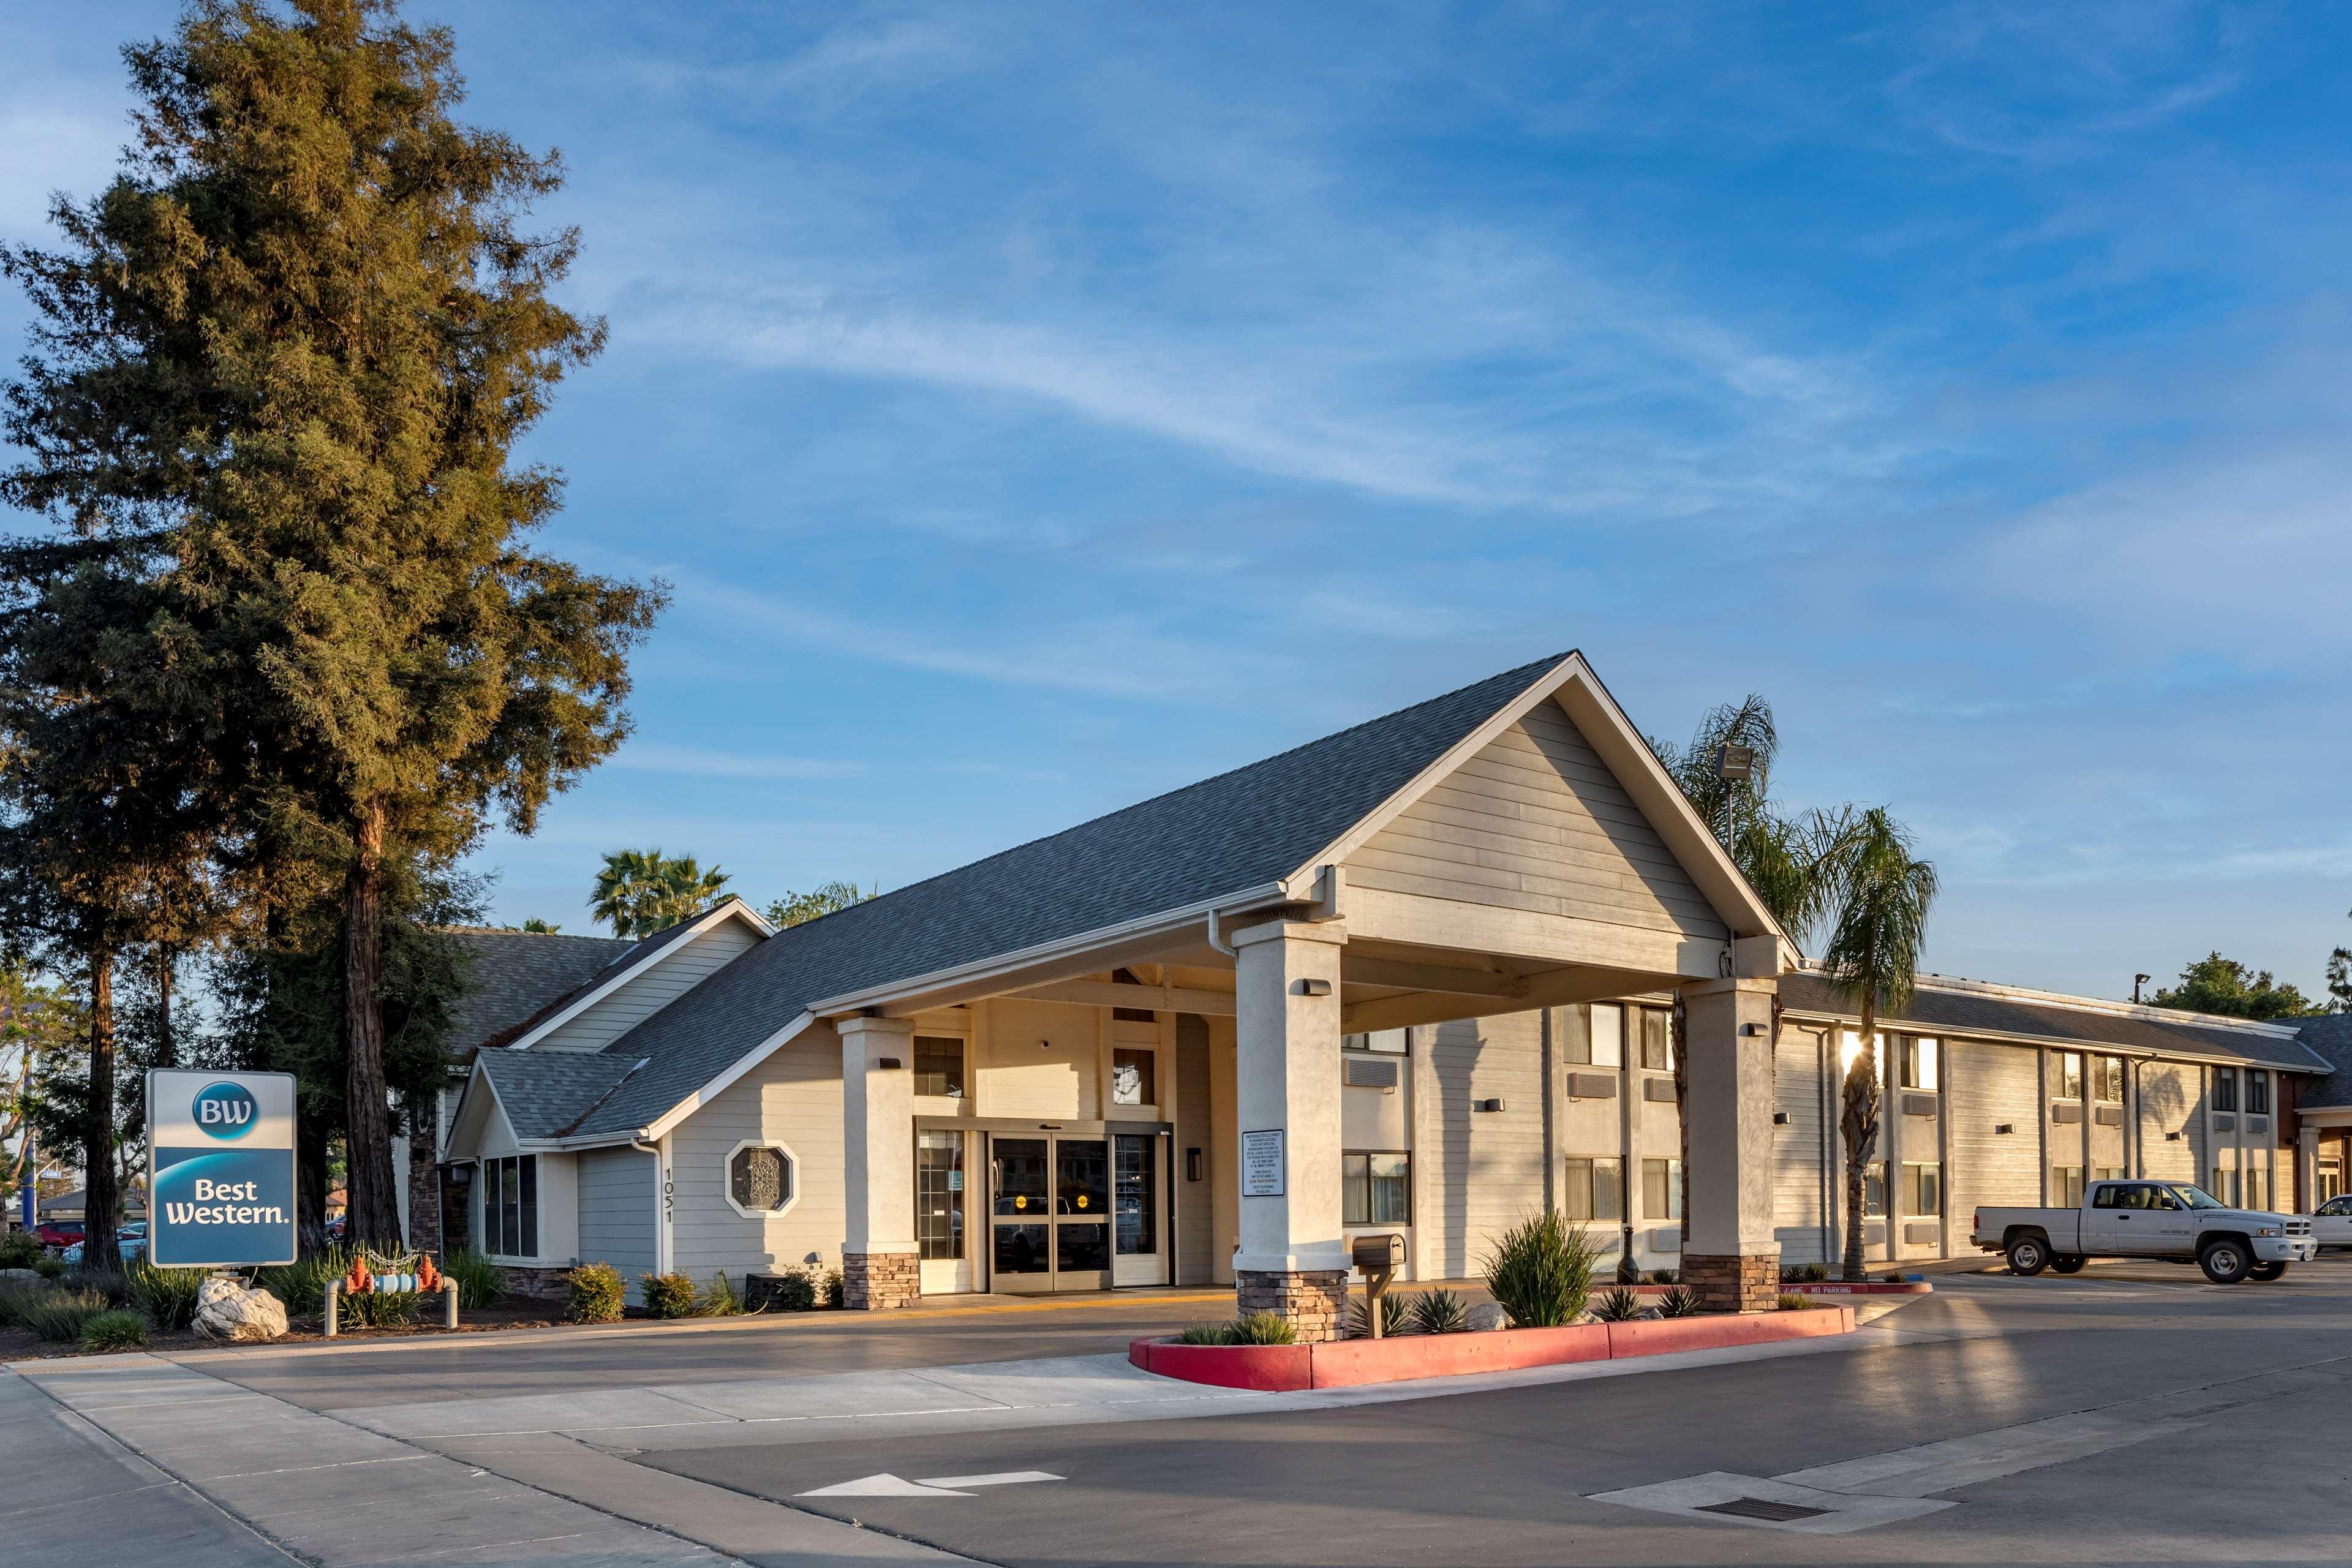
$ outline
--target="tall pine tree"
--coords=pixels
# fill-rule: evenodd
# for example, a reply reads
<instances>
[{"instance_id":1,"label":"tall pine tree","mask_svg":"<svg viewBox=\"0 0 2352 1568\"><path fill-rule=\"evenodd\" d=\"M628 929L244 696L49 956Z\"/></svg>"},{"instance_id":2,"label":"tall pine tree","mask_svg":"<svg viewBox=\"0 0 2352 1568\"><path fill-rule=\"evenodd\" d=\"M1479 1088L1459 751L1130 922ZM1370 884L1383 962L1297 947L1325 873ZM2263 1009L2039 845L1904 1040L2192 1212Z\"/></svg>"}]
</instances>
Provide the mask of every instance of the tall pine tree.
<instances>
[{"instance_id":1,"label":"tall pine tree","mask_svg":"<svg viewBox=\"0 0 2352 1568\"><path fill-rule=\"evenodd\" d=\"M614 749L625 732L626 654L660 608L661 588L597 578L530 547L530 533L559 510L561 476L509 459L562 375L598 352L604 331L549 298L575 257L577 235L525 233L527 206L561 184L560 161L452 118L464 94L448 31L405 26L391 0L194 0L172 37L125 49L140 104L137 142L107 191L55 210L66 247L6 255L46 321L37 353L11 392L10 434L33 455L11 479L12 499L48 512L73 538L148 537L168 592L148 634L205 669L217 702L221 845L249 891L267 899L291 854L332 868L342 910L343 1096L353 1237L387 1246L398 1240L382 1001L387 869L406 855L444 862L473 842L495 815L529 832L543 802Z\"/></svg>"}]
</instances>

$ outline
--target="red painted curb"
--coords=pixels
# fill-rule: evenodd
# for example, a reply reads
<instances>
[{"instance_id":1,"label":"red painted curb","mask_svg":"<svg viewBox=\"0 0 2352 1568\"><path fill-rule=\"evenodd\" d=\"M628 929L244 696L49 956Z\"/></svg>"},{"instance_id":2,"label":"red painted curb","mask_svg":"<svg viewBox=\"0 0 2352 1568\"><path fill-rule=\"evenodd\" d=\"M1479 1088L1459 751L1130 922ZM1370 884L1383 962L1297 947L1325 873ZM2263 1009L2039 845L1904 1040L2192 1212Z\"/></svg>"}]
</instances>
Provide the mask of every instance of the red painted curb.
<instances>
[{"instance_id":1,"label":"red painted curb","mask_svg":"<svg viewBox=\"0 0 2352 1568\"><path fill-rule=\"evenodd\" d=\"M1839 1306L1784 1311L1454 1334L1332 1342L1294 1346L1187 1346L1165 1339L1130 1342L1129 1363L1157 1375L1223 1387L1280 1392L1432 1378L1773 1342L1840 1334L1854 1328L1853 1309Z\"/></svg>"},{"instance_id":2,"label":"red painted curb","mask_svg":"<svg viewBox=\"0 0 2352 1568\"><path fill-rule=\"evenodd\" d=\"M1843 1333L1853 1327L1852 1308L1830 1307L1767 1313L1633 1321L1607 1324L1612 1359L1761 1343Z\"/></svg>"},{"instance_id":3,"label":"red painted curb","mask_svg":"<svg viewBox=\"0 0 2352 1568\"><path fill-rule=\"evenodd\" d=\"M1934 1287L1927 1282L1869 1282L1854 1283L1834 1282L1782 1283L1778 1289L1780 1292L1808 1295L1931 1294ZM1595 1286L1593 1293L1597 1295L1613 1289L1625 1289L1643 1298L1659 1296L1676 1287L1650 1284Z\"/></svg>"},{"instance_id":4,"label":"red painted curb","mask_svg":"<svg viewBox=\"0 0 2352 1568\"><path fill-rule=\"evenodd\" d=\"M1609 1359L1612 1350L1605 1324L1586 1324L1557 1328L1405 1336L1395 1339L1328 1342L1310 1346L1313 1387L1320 1388L1492 1372Z\"/></svg>"}]
</instances>

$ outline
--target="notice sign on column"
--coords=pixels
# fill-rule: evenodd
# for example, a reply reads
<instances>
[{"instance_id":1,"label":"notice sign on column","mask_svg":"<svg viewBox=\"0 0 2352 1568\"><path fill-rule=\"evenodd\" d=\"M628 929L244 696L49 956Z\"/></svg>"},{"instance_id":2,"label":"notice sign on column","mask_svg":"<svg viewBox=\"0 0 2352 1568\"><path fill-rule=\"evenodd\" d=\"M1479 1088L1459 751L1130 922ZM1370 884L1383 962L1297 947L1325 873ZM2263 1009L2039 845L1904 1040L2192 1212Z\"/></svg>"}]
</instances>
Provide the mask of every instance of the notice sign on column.
<instances>
[{"instance_id":1,"label":"notice sign on column","mask_svg":"<svg viewBox=\"0 0 2352 1568\"><path fill-rule=\"evenodd\" d=\"M1244 1196L1279 1196L1285 1194L1284 1134L1281 1129L1244 1131L1242 1135L1242 1193Z\"/></svg>"},{"instance_id":2,"label":"notice sign on column","mask_svg":"<svg viewBox=\"0 0 2352 1568\"><path fill-rule=\"evenodd\" d=\"M150 1258L155 1265L240 1267L292 1262L296 1257L295 1079L284 1073L217 1073L151 1068L147 1075L147 1126L149 1131Z\"/></svg>"}]
</instances>

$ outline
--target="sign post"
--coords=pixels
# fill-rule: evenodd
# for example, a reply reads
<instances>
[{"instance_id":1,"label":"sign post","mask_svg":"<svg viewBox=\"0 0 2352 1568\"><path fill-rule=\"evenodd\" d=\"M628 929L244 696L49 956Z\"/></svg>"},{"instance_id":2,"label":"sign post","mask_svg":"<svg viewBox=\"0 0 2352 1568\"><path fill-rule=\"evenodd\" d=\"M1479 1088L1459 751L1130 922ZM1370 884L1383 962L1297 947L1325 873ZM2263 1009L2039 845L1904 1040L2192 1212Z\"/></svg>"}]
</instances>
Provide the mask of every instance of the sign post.
<instances>
[{"instance_id":1,"label":"sign post","mask_svg":"<svg viewBox=\"0 0 2352 1568\"><path fill-rule=\"evenodd\" d=\"M149 1260L163 1267L245 1267L291 1263L297 1258L295 1120L295 1079L291 1074L259 1072L217 1073L157 1068L146 1073L150 1212Z\"/></svg>"}]
</instances>

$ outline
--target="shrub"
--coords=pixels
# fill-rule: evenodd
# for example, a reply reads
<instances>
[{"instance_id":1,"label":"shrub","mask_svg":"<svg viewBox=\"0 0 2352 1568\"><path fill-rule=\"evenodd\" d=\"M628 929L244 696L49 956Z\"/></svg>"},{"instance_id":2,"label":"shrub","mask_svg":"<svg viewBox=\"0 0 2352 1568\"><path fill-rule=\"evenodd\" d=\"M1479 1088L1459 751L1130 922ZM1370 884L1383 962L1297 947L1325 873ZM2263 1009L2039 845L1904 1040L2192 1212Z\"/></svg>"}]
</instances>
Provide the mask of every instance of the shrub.
<instances>
[{"instance_id":1,"label":"shrub","mask_svg":"<svg viewBox=\"0 0 2352 1568\"><path fill-rule=\"evenodd\" d=\"M597 1262L580 1266L569 1271L566 1317L569 1321L583 1323L616 1321L622 1317L625 1293L620 1276L608 1263Z\"/></svg>"},{"instance_id":2,"label":"shrub","mask_svg":"<svg viewBox=\"0 0 2352 1568\"><path fill-rule=\"evenodd\" d=\"M1466 1303L1452 1292L1441 1289L1423 1292L1412 1298L1409 1310L1413 1332L1425 1334L1455 1333L1468 1331L1468 1316Z\"/></svg>"},{"instance_id":3,"label":"shrub","mask_svg":"<svg viewBox=\"0 0 2352 1568\"><path fill-rule=\"evenodd\" d=\"M640 1275L641 1300L649 1316L658 1319L676 1319L695 1315L696 1288L690 1278L681 1273L657 1274Z\"/></svg>"},{"instance_id":4,"label":"shrub","mask_svg":"<svg viewBox=\"0 0 2352 1568\"><path fill-rule=\"evenodd\" d=\"M31 1268L45 1255L42 1246L35 1233L19 1229L0 1236L0 1268Z\"/></svg>"},{"instance_id":5,"label":"shrub","mask_svg":"<svg viewBox=\"0 0 2352 1568\"><path fill-rule=\"evenodd\" d=\"M838 1310L845 1306L845 1283L842 1270L836 1267L824 1270L818 1291L821 1306L827 1310Z\"/></svg>"},{"instance_id":6,"label":"shrub","mask_svg":"<svg viewBox=\"0 0 2352 1568\"><path fill-rule=\"evenodd\" d=\"M1905 1282L1905 1275L1899 1270L1893 1270L1886 1273L1883 1278L1883 1282L1890 1284L1899 1284Z\"/></svg>"},{"instance_id":7,"label":"shrub","mask_svg":"<svg viewBox=\"0 0 2352 1568\"><path fill-rule=\"evenodd\" d=\"M79 1341L91 1320L112 1310L112 1304L100 1291L53 1289L37 1292L19 1305L19 1323L45 1341L66 1343Z\"/></svg>"},{"instance_id":8,"label":"shrub","mask_svg":"<svg viewBox=\"0 0 2352 1568\"><path fill-rule=\"evenodd\" d=\"M146 1321L140 1312L125 1310L113 1310L100 1312L88 1319L79 1336L82 1348L87 1351L100 1352L131 1350L143 1346L146 1342Z\"/></svg>"},{"instance_id":9,"label":"shrub","mask_svg":"<svg viewBox=\"0 0 2352 1568\"><path fill-rule=\"evenodd\" d=\"M130 1288L127 1275L121 1270L91 1269L70 1267L62 1282L67 1289L96 1292L104 1296L110 1306L121 1308L130 1305Z\"/></svg>"},{"instance_id":10,"label":"shrub","mask_svg":"<svg viewBox=\"0 0 2352 1568\"><path fill-rule=\"evenodd\" d=\"M1815 1262L1803 1265L1801 1277L1804 1282L1827 1282L1832 1276L1829 1268L1825 1263Z\"/></svg>"},{"instance_id":11,"label":"shrub","mask_svg":"<svg viewBox=\"0 0 2352 1568\"><path fill-rule=\"evenodd\" d=\"M1504 1233L1482 1259L1488 1291L1517 1327L1558 1327L1572 1322L1584 1311L1590 1294L1596 1251L1584 1227L1571 1226L1555 1210L1528 1216Z\"/></svg>"},{"instance_id":12,"label":"shrub","mask_svg":"<svg viewBox=\"0 0 2352 1568\"><path fill-rule=\"evenodd\" d=\"M293 1263L260 1268L255 1276L255 1283L277 1298L290 1315L317 1315L323 1311L325 1284L342 1278L349 1272L352 1256L347 1248L331 1245L325 1248L304 1256Z\"/></svg>"},{"instance_id":13,"label":"shrub","mask_svg":"<svg viewBox=\"0 0 2352 1568\"><path fill-rule=\"evenodd\" d=\"M810 1270L788 1269L777 1276L766 1288L759 1310L802 1311L814 1310L818 1306L819 1291L818 1279Z\"/></svg>"},{"instance_id":14,"label":"shrub","mask_svg":"<svg viewBox=\"0 0 2352 1568\"><path fill-rule=\"evenodd\" d=\"M1700 1300L1696 1292L1688 1287L1677 1284L1670 1288L1659 1298L1658 1308L1662 1317L1671 1319L1686 1317L1699 1314Z\"/></svg>"},{"instance_id":15,"label":"shrub","mask_svg":"<svg viewBox=\"0 0 2352 1568\"><path fill-rule=\"evenodd\" d=\"M1678 1271L1672 1268L1660 1268L1652 1272L1649 1282L1654 1285L1672 1285L1678 1282Z\"/></svg>"},{"instance_id":16,"label":"shrub","mask_svg":"<svg viewBox=\"0 0 2352 1568\"><path fill-rule=\"evenodd\" d=\"M33 1269L45 1280L57 1280L65 1271L65 1266L61 1260L45 1254L32 1263Z\"/></svg>"},{"instance_id":17,"label":"shrub","mask_svg":"<svg viewBox=\"0 0 2352 1568\"><path fill-rule=\"evenodd\" d=\"M1778 1297L1775 1310L1809 1310L1816 1304L1803 1294L1795 1292L1782 1292Z\"/></svg>"},{"instance_id":18,"label":"shrub","mask_svg":"<svg viewBox=\"0 0 2352 1568\"><path fill-rule=\"evenodd\" d=\"M1620 1287L1605 1292L1598 1299L1592 1309L1594 1316L1601 1321L1625 1321L1636 1318L1643 1309L1641 1299L1629 1289Z\"/></svg>"},{"instance_id":19,"label":"shrub","mask_svg":"<svg viewBox=\"0 0 2352 1568\"><path fill-rule=\"evenodd\" d=\"M1393 1337L1414 1332L1408 1302L1402 1298L1387 1297L1381 1302L1381 1324L1382 1337ZM1370 1320L1368 1299L1350 1300L1348 1334L1351 1338L1370 1338Z\"/></svg>"},{"instance_id":20,"label":"shrub","mask_svg":"<svg viewBox=\"0 0 2352 1568\"><path fill-rule=\"evenodd\" d=\"M45 1283L12 1282L0 1287L0 1328L21 1328L26 1326L23 1314L30 1303L51 1293L51 1288Z\"/></svg>"},{"instance_id":21,"label":"shrub","mask_svg":"<svg viewBox=\"0 0 2352 1568\"><path fill-rule=\"evenodd\" d=\"M698 1310L700 1316L723 1317L740 1315L743 1311L742 1300L733 1287L728 1274L722 1269L714 1273Z\"/></svg>"},{"instance_id":22,"label":"shrub","mask_svg":"<svg viewBox=\"0 0 2352 1568\"><path fill-rule=\"evenodd\" d=\"M1296 1328L1290 1320L1271 1311L1261 1310L1242 1315L1229 1326L1227 1342L1238 1345L1288 1345L1297 1342Z\"/></svg>"},{"instance_id":23,"label":"shrub","mask_svg":"<svg viewBox=\"0 0 2352 1568\"><path fill-rule=\"evenodd\" d=\"M457 1283L460 1308L471 1310L491 1306L505 1293L505 1270L478 1250L467 1248L452 1251L439 1263L443 1273Z\"/></svg>"},{"instance_id":24,"label":"shrub","mask_svg":"<svg viewBox=\"0 0 2352 1568\"><path fill-rule=\"evenodd\" d=\"M203 1268L159 1268L142 1259L128 1264L125 1271L131 1304L148 1317L159 1331L180 1331L191 1328L195 1315L200 1289L210 1274Z\"/></svg>"},{"instance_id":25,"label":"shrub","mask_svg":"<svg viewBox=\"0 0 2352 1568\"><path fill-rule=\"evenodd\" d=\"M1229 1337L1230 1324L1208 1322L1195 1322L1187 1325L1175 1338L1175 1342L1186 1345L1223 1345L1232 1342Z\"/></svg>"}]
</instances>

